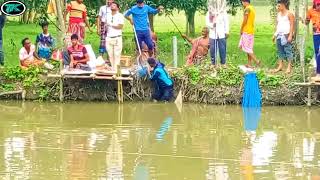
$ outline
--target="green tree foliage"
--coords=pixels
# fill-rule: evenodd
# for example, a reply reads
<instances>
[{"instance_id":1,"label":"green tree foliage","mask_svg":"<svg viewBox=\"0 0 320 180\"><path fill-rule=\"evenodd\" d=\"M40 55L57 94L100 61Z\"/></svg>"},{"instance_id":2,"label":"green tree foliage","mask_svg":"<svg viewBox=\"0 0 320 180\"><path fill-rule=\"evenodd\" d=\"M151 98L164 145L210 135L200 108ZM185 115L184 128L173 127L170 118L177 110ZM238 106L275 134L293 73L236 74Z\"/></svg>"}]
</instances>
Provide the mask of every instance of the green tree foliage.
<instances>
[{"instance_id":1,"label":"green tree foliage","mask_svg":"<svg viewBox=\"0 0 320 180\"><path fill-rule=\"evenodd\" d=\"M166 10L170 13L174 10L183 11L185 11L184 12L186 16L186 34L190 35L194 35L195 33L195 23L194 21L196 12L199 11L203 13L207 12L207 0L160 0L160 2L159 3L164 5ZM236 13L236 8L240 6L240 1L238 0L227 0L227 2L229 6L229 13L234 14Z\"/></svg>"}]
</instances>

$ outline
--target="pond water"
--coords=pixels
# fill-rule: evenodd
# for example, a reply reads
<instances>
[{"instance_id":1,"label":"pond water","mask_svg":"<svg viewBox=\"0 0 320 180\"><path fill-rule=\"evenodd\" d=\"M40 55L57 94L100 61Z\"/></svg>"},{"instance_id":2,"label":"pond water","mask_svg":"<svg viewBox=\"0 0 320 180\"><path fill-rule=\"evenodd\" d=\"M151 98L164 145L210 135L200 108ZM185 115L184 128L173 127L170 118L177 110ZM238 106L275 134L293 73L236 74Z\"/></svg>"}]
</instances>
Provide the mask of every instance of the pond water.
<instances>
[{"instance_id":1,"label":"pond water","mask_svg":"<svg viewBox=\"0 0 320 180\"><path fill-rule=\"evenodd\" d=\"M68 103L64 104L23 102L0 102L0 178L5 179L112 179L116 180L127 179L139 180L158 179L162 180L243 179L315 179L320 178L320 109L316 107L311 109L302 107L264 107L260 109L243 109L238 106L213 106L185 104L181 110L173 104L126 104L122 105L99 103Z\"/></svg>"}]
</instances>

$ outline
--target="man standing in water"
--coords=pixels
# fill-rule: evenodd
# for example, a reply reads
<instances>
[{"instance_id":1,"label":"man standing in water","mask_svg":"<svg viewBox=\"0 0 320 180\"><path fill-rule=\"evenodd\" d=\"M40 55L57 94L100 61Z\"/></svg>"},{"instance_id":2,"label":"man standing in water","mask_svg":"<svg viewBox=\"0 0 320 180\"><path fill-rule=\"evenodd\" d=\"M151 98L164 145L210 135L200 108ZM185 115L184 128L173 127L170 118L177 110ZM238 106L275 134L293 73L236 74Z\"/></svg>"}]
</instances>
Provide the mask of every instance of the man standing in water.
<instances>
[{"instance_id":1,"label":"man standing in water","mask_svg":"<svg viewBox=\"0 0 320 180\"><path fill-rule=\"evenodd\" d=\"M292 67L293 55L292 44L294 29L294 15L288 10L289 8L289 4L288 0L278 0L278 4L277 7L279 12L277 16L276 27L276 31L273 37L273 42L276 41L278 50L278 56L279 60L277 69L274 70L275 73L281 71L283 67L283 60L287 59L288 63L288 66L286 72L287 74L291 73Z\"/></svg>"},{"instance_id":2,"label":"man standing in water","mask_svg":"<svg viewBox=\"0 0 320 180\"><path fill-rule=\"evenodd\" d=\"M106 43L107 29L106 20L111 13L111 4L115 1L113 0L106 0L106 5L100 7L99 14L97 18L97 33L100 37L100 43L99 52L101 56L105 53L106 53Z\"/></svg>"},{"instance_id":3,"label":"man standing in water","mask_svg":"<svg viewBox=\"0 0 320 180\"><path fill-rule=\"evenodd\" d=\"M244 7L245 8L244 13L243 21L241 27L240 34L241 36L239 44L239 48L243 50L246 54L247 53L248 58L248 62L247 67L252 67L252 61L254 61L258 66L260 65L260 61L258 60L257 59L253 51L254 41L254 33L255 13L256 15L255 10L251 4L250 5L250 0L241 0Z\"/></svg>"},{"instance_id":4,"label":"man standing in water","mask_svg":"<svg viewBox=\"0 0 320 180\"><path fill-rule=\"evenodd\" d=\"M134 6L126 12L125 17L134 27L137 34L138 41L141 49L143 41L147 46L149 51L149 56L152 57L154 48L153 42L151 36L150 24L149 22L148 15L151 14L155 14L159 13L163 10L163 6L160 6L156 9L144 4L144 0L137 0L137 5ZM128 16L132 15L132 19Z\"/></svg>"}]
</instances>

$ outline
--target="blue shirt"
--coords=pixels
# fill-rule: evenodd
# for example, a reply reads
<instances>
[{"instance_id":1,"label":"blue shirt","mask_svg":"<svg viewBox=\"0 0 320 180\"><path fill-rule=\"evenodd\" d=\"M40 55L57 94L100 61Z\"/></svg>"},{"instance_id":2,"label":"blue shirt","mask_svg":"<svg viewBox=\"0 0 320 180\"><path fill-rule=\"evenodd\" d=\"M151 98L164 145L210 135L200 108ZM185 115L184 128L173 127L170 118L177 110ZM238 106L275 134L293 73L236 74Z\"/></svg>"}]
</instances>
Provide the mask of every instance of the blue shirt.
<instances>
[{"instance_id":1,"label":"blue shirt","mask_svg":"<svg viewBox=\"0 0 320 180\"><path fill-rule=\"evenodd\" d=\"M148 14L157 14L158 12L158 10L151 7L147 5L142 6L144 7L139 7L136 5L134 6L126 12L125 17L132 15L133 19L134 26L137 31L144 31L149 30L149 23Z\"/></svg>"},{"instance_id":2,"label":"blue shirt","mask_svg":"<svg viewBox=\"0 0 320 180\"><path fill-rule=\"evenodd\" d=\"M160 89L161 88L166 88L171 87L173 86L173 82L172 80L166 71L165 72L164 65L161 63L157 63L157 65L155 67L150 79L156 82Z\"/></svg>"}]
</instances>

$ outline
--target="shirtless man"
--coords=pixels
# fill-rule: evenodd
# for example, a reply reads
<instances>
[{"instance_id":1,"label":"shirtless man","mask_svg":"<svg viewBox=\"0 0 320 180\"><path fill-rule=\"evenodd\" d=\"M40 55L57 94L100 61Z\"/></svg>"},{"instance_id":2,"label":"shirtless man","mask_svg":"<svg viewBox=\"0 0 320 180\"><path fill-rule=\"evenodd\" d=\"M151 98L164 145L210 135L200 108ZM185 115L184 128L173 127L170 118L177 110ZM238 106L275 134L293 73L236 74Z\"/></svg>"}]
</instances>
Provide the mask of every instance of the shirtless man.
<instances>
[{"instance_id":1,"label":"shirtless man","mask_svg":"<svg viewBox=\"0 0 320 180\"><path fill-rule=\"evenodd\" d=\"M207 58L207 56L209 48L209 31L207 27L204 27L202 31L202 36L198 38L194 39L192 39L186 36L187 35L182 35L183 39L184 38L192 44L192 49L190 53L187 58L187 65L197 65L201 64L201 62Z\"/></svg>"}]
</instances>

